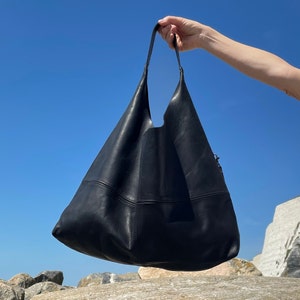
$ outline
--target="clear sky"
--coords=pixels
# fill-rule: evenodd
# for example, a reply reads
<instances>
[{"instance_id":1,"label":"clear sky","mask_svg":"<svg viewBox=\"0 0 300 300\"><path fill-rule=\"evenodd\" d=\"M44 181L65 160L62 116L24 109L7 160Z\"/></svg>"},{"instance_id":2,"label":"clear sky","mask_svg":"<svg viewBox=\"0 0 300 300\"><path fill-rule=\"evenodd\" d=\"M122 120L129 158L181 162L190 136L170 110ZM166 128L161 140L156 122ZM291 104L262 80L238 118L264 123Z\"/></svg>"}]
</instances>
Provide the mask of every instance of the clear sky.
<instances>
[{"instance_id":1,"label":"clear sky","mask_svg":"<svg viewBox=\"0 0 300 300\"><path fill-rule=\"evenodd\" d=\"M200 21L239 41L276 53L294 65L300 67L300 2L296 0L275 1L207 0L180 1L168 0L137 1L21 0L0 0L0 150L0 193L1 205L0 228L0 278L7 279L18 273L29 273L32 277L44 270L63 270L66 284L76 285L80 278L95 272L125 273L138 268L103 261L72 251L52 237L51 232L60 215L71 199L90 165L131 99L142 74L152 29L158 19L170 14L183 16ZM202 50L181 53L187 85L214 152L218 154L233 201L241 232L241 249L238 257L251 259L262 250L265 229L272 219L276 205L300 195L300 138L300 103L282 92L249 78ZM178 81L178 72L174 51L173 53L158 35L150 67L149 90L154 125L161 126L163 114Z\"/></svg>"}]
</instances>

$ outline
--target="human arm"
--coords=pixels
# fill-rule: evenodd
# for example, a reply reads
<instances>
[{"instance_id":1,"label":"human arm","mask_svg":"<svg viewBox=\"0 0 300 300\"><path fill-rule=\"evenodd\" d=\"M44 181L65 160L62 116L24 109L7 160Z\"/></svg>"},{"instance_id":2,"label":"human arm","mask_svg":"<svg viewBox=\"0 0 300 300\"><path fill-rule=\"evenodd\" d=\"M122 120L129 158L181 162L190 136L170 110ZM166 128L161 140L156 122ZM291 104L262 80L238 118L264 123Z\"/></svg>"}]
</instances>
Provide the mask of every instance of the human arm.
<instances>
[{"instance_id":1,"label":"human arm","mask_svg":"<svg viewBox=\"0 0 300 300\"><path fill-rule=\"evenodd\" d=\"M168 16L158 21L161 26L159 32L172 48L174 34L176 34L178 49L182 51L190 50L198 48L204 49L227 63L241 72L249 76L279 89L299 100L300 100L300 69L294 67L276 55L266 51L240 43L229 38L210 27L195 21L179 17Z\"/></svg>"}]
</instances>

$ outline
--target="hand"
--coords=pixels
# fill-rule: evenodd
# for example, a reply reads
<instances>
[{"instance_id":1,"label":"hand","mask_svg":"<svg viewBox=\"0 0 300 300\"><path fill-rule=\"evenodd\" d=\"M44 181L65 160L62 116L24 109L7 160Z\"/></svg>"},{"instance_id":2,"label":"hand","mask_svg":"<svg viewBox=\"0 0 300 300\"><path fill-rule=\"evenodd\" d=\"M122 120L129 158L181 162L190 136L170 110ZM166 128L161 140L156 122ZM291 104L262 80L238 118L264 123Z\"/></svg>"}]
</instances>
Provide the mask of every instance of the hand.
<instances>
[{"instance_id":1,"label":"hand","mask_svg":"<svg viewBox=\"0 0 300 300\"><path fill-rule=\"evenodd\" d=\"M206 26L202 25L202 24L192 20L187 19L180 17L168 16L158 21L161 26L159 32L164 40L168 43L170 48L174 48L173 44L174 34L176 34L177 44L179 50L182 51L191 50L197 48L201 48L201 42L202 38L201 37Z\"/></svg>"}]
</instances>

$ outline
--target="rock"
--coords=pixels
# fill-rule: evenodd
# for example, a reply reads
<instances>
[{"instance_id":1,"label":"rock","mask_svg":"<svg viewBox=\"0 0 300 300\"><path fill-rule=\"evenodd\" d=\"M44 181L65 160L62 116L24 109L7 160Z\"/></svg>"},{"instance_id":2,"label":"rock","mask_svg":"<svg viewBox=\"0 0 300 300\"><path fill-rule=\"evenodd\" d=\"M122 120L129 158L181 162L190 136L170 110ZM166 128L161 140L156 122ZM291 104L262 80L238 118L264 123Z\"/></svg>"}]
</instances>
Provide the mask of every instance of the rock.
<instances>
[{"instance_id":1,"label":"rock","mask_svg":"<svg viewBox=\"0 0 300 300\"><path fill-rule=\"evenodd\" d=\"M95 285L105 284L118 282L134 280L140 279L139 275L136 273L130 273L118 275L113 273L105 272L103 273L94 273L87 276L81 279L78 284L77 287L85 287Z\"/></svg>"},{"instance_id":2,"label":"rock","mask_svg":"<svg viewBox=\"0 0 300 300\"><path fill-rule=\"evenodd\" d=\"M139 280L141 279L138 273L127 273L123 274L118 274L116 280L117 280L116 282L130 281L135 280Z\"/></svg>"},{"instance_id":3,"label":"rock","mask_svg":"<svg viewBox=\"0 0 300 300\"><path fill-rule=\"evenodd\" d=\"M147 280L133 281L116 283L112 285L107 284L78 288L34 296L31 300L96 300L100 299L113 300L136 299L159 300L181 300L185 299L220 300L276 300L280 299L289 300L300 300L300 280L296 278L278 277L248 276L185 276L181 277L162 278Z\"/></svg>"},{"instance_id":4,"label":"rock","mask_svg":"<svg viewBox=\"0 0 300 300\"><path fill-rule=\"evenodd\" d=\"M110 283L111 281L112 276L116 275L112 273L104 272L106 273L96 273L90 274L87 276L81 279L78 284L77 287L85 287L93 285L97 285Z\"/></svg>"},{"instance_id":5,"label":"rock","mask_svg":"<svg viewBox=\"0 0 300 300\"><path fill-rule=\"evenodd\" d=\"M273 221L267 228L262 252L260 257L254 259L254 262L257 268L261 271L264 276L282 276L283 274L287 274L287 270L291 268L291 264L293 265L291 274L295 274L297 276L298 272L295 268L295 262L300 261L300 257L296 240L300 238L300 196L291 200L278 205L275 210ZM289 262L288 263L288 258L292 252L293 254Z\"/></svg>"},{"instance_id":6,"label":"rock","mask_svg":"<svg viewBox=\"0 0 300 300\"><path fill-rule=\"evenodd\" d=\"M24 293L25 295L24 289L19 287L20 286L14 286L2 280L0 280L0 300L23 300L24 298Z\"/></svg>"},{"instance_id":7,"label":"rock","mask_svg":"<svg viewBox=\"0 0 300 300\"><path fill-rule=\"evenodd\" d=\"M28 300L32 298L33 296L46 293L48 294L50 292L63 290L67 289L67 288L53 282L47 281L49 282L40 282L33 285L25 290L25 300Z\"/></svg>"},{"instance_id":8,"label":"rock","mask_svg":"<svg viewBox=\"0 0 300 300\"><path fill-rule=\"evenodd\" d=\"M258 276L262 276L262 274L256 267L252 262L245 260L237 258L236 258L229 260L227 265L231 265L230 266L232 269L232 273L228 275L235 275L233 274L239 275Z\"/></svg>"},{"instance_id":9,"label":"rock","mask_svg":"<svg viewBox=\"0 0 300 300\"><path fill-rule=\"evenodd\" d=\"M18 286L23 288L27 288L31 286L36 283L35 279L33 278L28 274L24 273L20 273L12 277L8 282L10 284Z\"/></svg>"},{"instance_id":10,"label":"rock","mask_svg":"<svg viewBox=\"0 0 300 300\"><path fill-rule=\"evenodd\" d=\"M259 266L261 257L261 254L256 255L253 259L252 262L256 267Z\"/></svg>"},{"instance_id":11,"label":"rock","mask_svg":"<svg viewBox=\"0 0 300 300\"><path fill-rule=\"evenodd\" d=\"M207 270L190 272L184 272L170 271L162 269L149 267L140 267L138 271L139 276L143 279L169 277L192 276L190 277L205 276L222 275L226 276L233 275L244 275L257 276L261 276L261 272L250 262L242 259L234 258L217 266Z\"/></svg>"},{"instance_id":12,"label":"rock","mask_svg":"<svg viewBox=\"0 0 300 300\"><path fill-rule=\"evenodd\" d=\"M281 275L281 276L290 277L300 278L300 237L298 237L293 244L291 250L288 254L285 260L286 264L286 266L284 270Z\"/></svg>"},{"instance_id":13,"label":"rock","mask_svg":"<svg viewBox=\"0 0 300 300\"><path fill-rule=\"evenodd\" d=\"M59 271L45 271L40 273L34 278L35 280L35 282L47 282L45 281L53 282L59 285L62 285L64 277L63 276L63 272Z\"/></svg>"}]
</instances>

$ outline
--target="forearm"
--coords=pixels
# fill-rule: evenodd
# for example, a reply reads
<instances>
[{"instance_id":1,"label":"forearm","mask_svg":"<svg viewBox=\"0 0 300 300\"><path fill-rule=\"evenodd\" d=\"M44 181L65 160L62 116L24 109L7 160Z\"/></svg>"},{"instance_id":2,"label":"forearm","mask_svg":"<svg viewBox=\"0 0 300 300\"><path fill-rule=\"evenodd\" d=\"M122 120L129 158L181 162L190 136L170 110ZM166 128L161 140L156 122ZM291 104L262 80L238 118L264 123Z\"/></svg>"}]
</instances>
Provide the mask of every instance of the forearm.
<instances>
[{"instance_id":1,"label":"forearm","mask_svg":"<svg viewBox=\"0 0 300 300\"><path fill-rule=\"evenodd\" d=\"M201 47L224 61L245 74L251 77L284 91L288 94L300 99L300 71L292 66L282 59L271 53L249 46L237 42L225 36L209 27L207 27L202 32L200 37Z\"/></svg>"}]
</instances>

